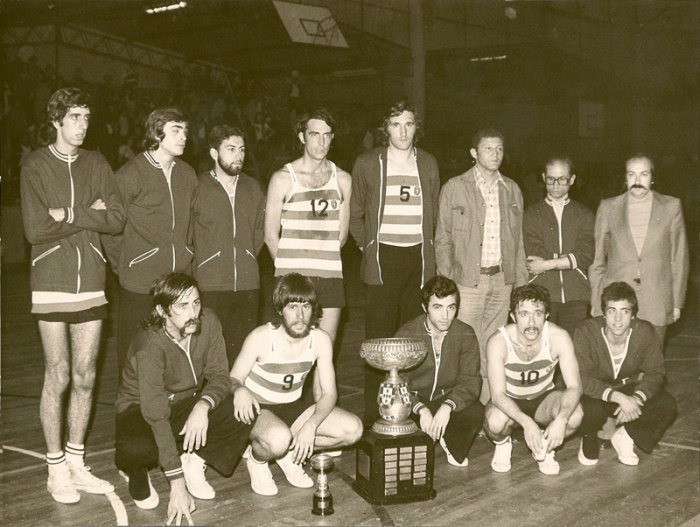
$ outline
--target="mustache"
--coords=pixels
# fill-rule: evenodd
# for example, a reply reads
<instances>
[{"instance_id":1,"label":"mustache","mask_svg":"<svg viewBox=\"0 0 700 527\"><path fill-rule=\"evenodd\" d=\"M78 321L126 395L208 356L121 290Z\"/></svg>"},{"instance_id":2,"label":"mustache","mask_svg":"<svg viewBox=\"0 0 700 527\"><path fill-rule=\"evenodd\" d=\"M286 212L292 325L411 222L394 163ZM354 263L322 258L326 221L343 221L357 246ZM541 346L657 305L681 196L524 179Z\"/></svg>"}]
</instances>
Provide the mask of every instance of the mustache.
<instances>
[{"instance_id":1,"label":"mustache","mask_svg":"<svg viewBox=\"0 0 700 527\"><path fill-rule=\"evenodd\" d=\"M630 186L630 189L638 188L640 189L644 189L646 190L649 189L645 186L641 184L632 184L634 185Z\"/></svg>"}]
</instances>

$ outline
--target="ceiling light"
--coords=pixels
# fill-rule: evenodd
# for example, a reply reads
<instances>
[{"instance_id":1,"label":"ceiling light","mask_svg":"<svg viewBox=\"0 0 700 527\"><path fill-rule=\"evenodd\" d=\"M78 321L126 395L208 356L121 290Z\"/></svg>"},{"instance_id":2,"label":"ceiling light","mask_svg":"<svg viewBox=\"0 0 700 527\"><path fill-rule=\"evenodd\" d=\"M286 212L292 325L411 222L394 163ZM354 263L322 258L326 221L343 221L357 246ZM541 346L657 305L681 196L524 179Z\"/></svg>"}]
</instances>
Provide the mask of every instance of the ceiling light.
<instances>
[{"instance_id":1,"label":"ceiling light","mask_svg":"<svg viewBox=\"0 0 700 527\"><path fill-rule=\"evenodd\" d=\"M146 14L152 14L165 12L183 8L187 6L187 4L185 1L181 1L181 2L164 6L146 9Z\"/></svg>"}]
</instances>

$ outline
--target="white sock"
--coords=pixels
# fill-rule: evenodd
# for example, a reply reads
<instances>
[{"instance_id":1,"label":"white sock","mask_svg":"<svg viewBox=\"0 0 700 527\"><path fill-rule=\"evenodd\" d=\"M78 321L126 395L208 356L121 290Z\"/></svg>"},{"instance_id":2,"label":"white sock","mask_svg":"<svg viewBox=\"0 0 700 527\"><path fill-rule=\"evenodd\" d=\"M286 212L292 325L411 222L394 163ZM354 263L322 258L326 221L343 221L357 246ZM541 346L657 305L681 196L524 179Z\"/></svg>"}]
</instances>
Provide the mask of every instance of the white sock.
<instances>
[{"instance_id":1,"label":"white sock","mask_svg":"<svg viewBox=\"0 0 700 527\"><path fill-rule=\"evenodd\" d=\"M85 449L83 444L74 444L70 442L66 442L66 460L69 465L76 466L84 466L84 453Z\"/></svg>"}]
</instances>

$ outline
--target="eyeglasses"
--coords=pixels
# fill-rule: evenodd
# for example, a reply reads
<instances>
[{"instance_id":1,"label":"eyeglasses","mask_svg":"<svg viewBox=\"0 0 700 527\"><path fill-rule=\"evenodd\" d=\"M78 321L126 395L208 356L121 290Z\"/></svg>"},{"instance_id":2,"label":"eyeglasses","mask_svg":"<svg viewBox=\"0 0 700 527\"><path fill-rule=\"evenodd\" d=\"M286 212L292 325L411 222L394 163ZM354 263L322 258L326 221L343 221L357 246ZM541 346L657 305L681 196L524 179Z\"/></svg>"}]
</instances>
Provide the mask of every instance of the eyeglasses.
<instances>
[{"instance_id":1,"label":"eyeglasses","mask_svg":"<svg viewBox=\"0 0 700 527\"><path fill-rule=\"evenodd\" d=\"M545 181L547 185L554 185L557 183L562 186L567 185L568 185L571 177L569 176L564 176L557 178L552 177L550 176L546 176Z\"/></svg>"}]
</instances>

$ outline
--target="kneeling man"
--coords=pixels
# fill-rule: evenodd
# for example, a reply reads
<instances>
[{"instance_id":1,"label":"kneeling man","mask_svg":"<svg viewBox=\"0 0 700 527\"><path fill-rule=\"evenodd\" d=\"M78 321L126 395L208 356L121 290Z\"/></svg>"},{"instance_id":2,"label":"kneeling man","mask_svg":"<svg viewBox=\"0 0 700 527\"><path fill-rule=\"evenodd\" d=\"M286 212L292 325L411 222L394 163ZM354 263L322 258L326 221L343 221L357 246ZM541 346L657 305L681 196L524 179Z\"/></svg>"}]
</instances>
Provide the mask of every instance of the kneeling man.
<instances>
[{"instance_id":1,"label":"kneeling man","mask_svg":"<svg viewBox=\"0 0 700 527\"><path fill-rule=\"evenodd\" d=\"M115 464L129 484L129 491L137 506L144 509L156 508L160 500L150 481L148 470L160 464L170 484L170 499L167 510L168 524L174 520L178 526L184 516L192 526L191 512L196 508L192 496L201 499L213 499L216 493L204 477L205 462L225 476L230 476L246 447L251 426L235 420L229 382L226 348L219 321L212 310L201 307L199 287L195 279L185 273L171 273L156 279L151 288L152 312L145 329L134 338L129 349L117 398Z\"/></svg>"},{"instance_id":2,"label":"kneeling man","mask_svg":"<svg viewBox=\"0 0 700 527\"><path fill-rule=\"evenodd\" d=\"M511 430L516 423L523 427L526 442L538 462L540 471L552 476L559 473L559 465L554 458L554 450L562 444L563 440L577 429L581 421L582 411L579 401L581 388L578 366L571 338L565 330L546 320L549 313L549 294L543 287L531 284L513 289L510 306L511 316L515 323L504 326L492 335L487 343L488 377L492 397L486 408L485 431L495 444L495 450L491 465L495 472L508 472L511 467ZM553 381L556 365L559 365L566 389L557 391Z\"/></svg>"},{"instance_id":3,"label":"kneeling man","mask_svg":"<svg viewBox=\"0 0 700 527\"><path fill-rule=\"evenodd\" d=\"M247 452L247 465L253 490L260 495L275 495L278 491L268 464L269 460L275 460L291 484L297 487L308 488L313 486L313 482L300 465L313 454L315 449L335 449L355 443L362 435L362 423L358 417L335 406L337 400L332 345L329 335L317 326L323 313L311 280L297 273L290 273L279 278L273 293L273 306L281 319L281 325L267 324L254 329L246 339L230 373L235 417L245 423L255 423L250 435L250 447ZM315 362L321 393L316 402L310 406L301 398L304 381Z\"/></svg>"},{"instance_id":4,"label":"kneeling man","mask_svg":"<svg viewBox=\"0 0 700 527\"><path fill-rule=\"evenodd\" d=\"M412 412L411 417L434 441L438 441L445 452L449 464L465 468L468 464L467 456L477 434L482 427L484 415L484 407L478 399L481 391L480 360L478 340L472 327L455 318L459 308L460 298L456 283L443 276L435 276L424 285L422 306L425 313L400 328L395 337L421 339L430 351L424 361L416 367L401 374L407 380L411 396Z\"/></svg>"},{"instance_id":5,"label":"kneeling man","mask_svg":"<svg viewBox=\"0 0 700 527\"><path fill-rule=\"evenodd\" d=\"M610 440L621 463L628 465L638 465L639 459L634 450L634 445L649 455L678 414L674 397L663 390L665 371L662 344L652 323L637 318L638 304L634 289L626 282L613 282L604 289L601 296L601 307L603 315L583 322L575 332L574 343L580 368L584 394L580 400L585 413L580 428L582 439L578 457L580 464L593 465L599 461L599 446L597 432L610 416L615 416L617 428Z\"/></svg>"}]
</instances>

